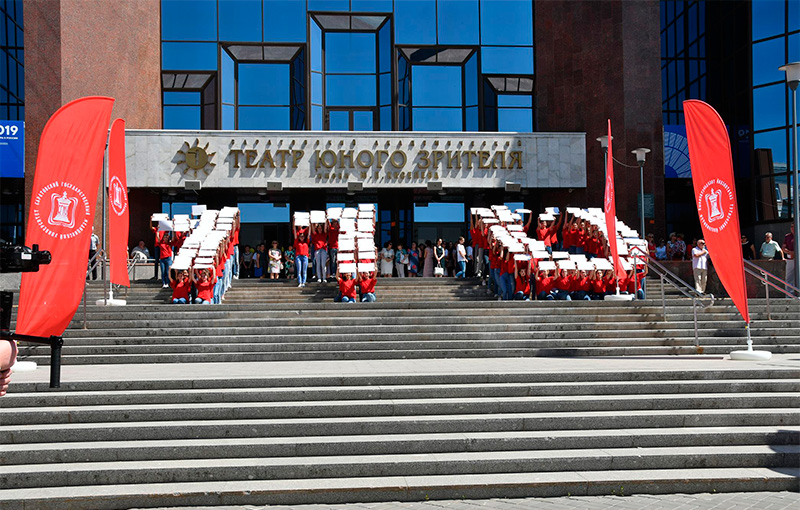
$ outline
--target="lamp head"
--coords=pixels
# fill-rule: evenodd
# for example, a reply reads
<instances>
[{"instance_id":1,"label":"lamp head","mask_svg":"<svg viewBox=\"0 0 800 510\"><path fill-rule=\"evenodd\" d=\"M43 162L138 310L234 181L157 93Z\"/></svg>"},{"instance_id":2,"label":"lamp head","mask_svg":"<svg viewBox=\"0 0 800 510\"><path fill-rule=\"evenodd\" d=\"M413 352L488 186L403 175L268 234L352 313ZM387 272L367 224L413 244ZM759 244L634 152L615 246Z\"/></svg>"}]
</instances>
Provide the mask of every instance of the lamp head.
<instances>
[{"instance_id":1,"label":"lamp head","mask_svg":"<svg viewBox=\"0 0 800 510\"><path fill-rule=\"evenodd\" d=\"M599 142L600 142L601 146L603 149L607 149L608 145L609 138L608 135L604 135L597 138L595 139ZM613 136L612 135L611 140L613 140Z\"/></svg>"},{"instance_id":2,"label":"lamp head","mask_svg":"<svg viewBox=\"0 0 800 510\"><path fill-rule=\"evenodd\" d=\"M800 81L800 62L794 62L792 63L787 63L786 65L779 67L779 70L786 72L786 81L789 86L792 90L796 90Z\"/></svg>"},{"instance_id":3,"label":"lamp head","mask_svg":"<svg viewBox=\"0 0 800 510\"><path fill-rule=\"evenodd\" d=\"M640 165L644 165L646 158L646 154L650 152L650 149L644 148L637 148L632 151L632 153L636 155L637 161Z\"/></svg>"}]
</instances>

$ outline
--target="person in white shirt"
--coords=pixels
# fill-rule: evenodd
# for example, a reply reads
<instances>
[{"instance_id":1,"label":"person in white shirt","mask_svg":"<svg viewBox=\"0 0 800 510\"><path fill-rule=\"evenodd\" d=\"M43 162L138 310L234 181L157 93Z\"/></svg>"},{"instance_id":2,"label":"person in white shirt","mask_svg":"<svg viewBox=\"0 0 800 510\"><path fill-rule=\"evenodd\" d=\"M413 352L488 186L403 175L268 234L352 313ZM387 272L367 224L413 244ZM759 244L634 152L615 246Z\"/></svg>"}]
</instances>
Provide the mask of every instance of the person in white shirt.
<instances>
[{"instance_id":1,"label":"person in white shirt","mask_svg":"<svg viewBox=\"0 0 800 510\"><path fill-rule=\"evenodd\" d=\"M692 264L696 291L704 295L706 289L708 269L708 252L705 246L704 240L700 239L692 250Z\"/></svg>"},{"instance_id":2,"label":"person in white shirt","mask_svg":"<svg viewBox=\"0 0 800 510\"><path fill-rule=\"evenodd\" d=\"M762 244L759 251L762 259L771 260L775 259L778 253L782 254L781 249L778 243L773 240L772 232L767 232L765 235L765 240Z\"/></svg>"},{"instance_id":3,"label":"person in white shirt","mask_svg":"<svg viewBox=\"0 0 800 510\"><path fill-rule=\"evenodd\" d=\"M458 270L455 275L456 278L465 278L466 274L466 269L467 255L465 245L464 246L465 241L464 237L460 237L457 244L456 249L457 262Z\"/></svg>"}]
</instances>

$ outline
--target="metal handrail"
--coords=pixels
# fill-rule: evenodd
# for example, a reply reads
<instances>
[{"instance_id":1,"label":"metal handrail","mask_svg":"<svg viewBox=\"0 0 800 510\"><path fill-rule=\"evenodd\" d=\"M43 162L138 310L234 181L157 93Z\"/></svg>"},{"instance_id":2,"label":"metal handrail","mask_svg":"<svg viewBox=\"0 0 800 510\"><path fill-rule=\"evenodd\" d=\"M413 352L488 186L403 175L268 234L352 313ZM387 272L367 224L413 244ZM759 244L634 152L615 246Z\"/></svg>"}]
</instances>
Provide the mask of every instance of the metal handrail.
<instances>
[{"instance_id":1,"label":"metal handrail","mask_svg":"<svg viewBox=\"0 0 800 510\"><path fill-rule=\"evenodd\" d=\"M713 306L715 302L715 298L712 293L702 294L688 284L655 259L647 252L638 246L634 246L631 251L640 253L633 253L634 259L643 259L647 265L648 271L651 269L660 277L661 281L662 314L664 322L668 321L667 316L664 283L668 283L686 297L692 299L692 304L694 328L694 338L695 348L702 353L702 349L699 345L699 340L697 311L698 307L705 310ZM709 299L708 304L703 304L702 299Z\"/></svg>"},{"instance_id":2,"label":"metal handrail","mask_svg":"<svg viewBox=\"0 0 800 510\"><path fill-rule=\"evenodd\" d=\"M757 265L745 259L744 264L745 273L751 275L764 284L766 301L767 315L768 320L772 320L771 314L770 291L770 286L791 299L800 300L800 289L789 283ZM786 290L786 288L791 289L796 295ZM777 284L770 281L770 278L776 280ZM783 285L783 288L778 285Z\"/></svg>"}]
</instances>

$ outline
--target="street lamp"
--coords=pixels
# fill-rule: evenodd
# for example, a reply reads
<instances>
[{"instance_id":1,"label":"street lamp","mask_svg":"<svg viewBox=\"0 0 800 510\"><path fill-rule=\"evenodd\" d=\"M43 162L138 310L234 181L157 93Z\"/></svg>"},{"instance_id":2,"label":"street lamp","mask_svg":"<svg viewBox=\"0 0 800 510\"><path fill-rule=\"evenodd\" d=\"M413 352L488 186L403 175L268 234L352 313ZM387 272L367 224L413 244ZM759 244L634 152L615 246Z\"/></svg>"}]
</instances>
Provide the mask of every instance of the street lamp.
<instances>
[{"instance_id":1,"label":"street lamp","mask_svg":"<svg viewBox=\"0 0 800 510\"><path fill-rule=\"evenodd\" d=\"M608 145L609 139L608 135L603 135L595 139L601 144L601 147L604 151L604 183L607 178L607 159ZM613 135L610 139L613 140Z\"/></svg>"},{"instance_id":2,"label":"street lamp","mask_svg":"<svg viewBox=\"0 0 800 510\"><path fill-rule=\"evenodd\" d=\"M650 152L650 149L646 148L637 148L632 151L636 158L639 165L640 173L640 197L641 202L640 209L640 234L643 240L645 238L645 202L643 180L643 168L646 158L646 154Z\"/></svg>"},{"instance_id":3,"label":"street lamp","mask_svg":"<svg viewBox=\"0 0 800 510\"><path fill-rule=\"evenodd\" d=\"M793 93L793 110L792 121L794 152L793 177L793 213L794 235L794 286L800 289L800 264L798 264L798 257L800 253L800 207L798 177L798 144L797 121L797 89L800 84L800 62L793 62L780 67L779 70L786 72L786 80L787 84Z\"/></svg>"}]
</instances>

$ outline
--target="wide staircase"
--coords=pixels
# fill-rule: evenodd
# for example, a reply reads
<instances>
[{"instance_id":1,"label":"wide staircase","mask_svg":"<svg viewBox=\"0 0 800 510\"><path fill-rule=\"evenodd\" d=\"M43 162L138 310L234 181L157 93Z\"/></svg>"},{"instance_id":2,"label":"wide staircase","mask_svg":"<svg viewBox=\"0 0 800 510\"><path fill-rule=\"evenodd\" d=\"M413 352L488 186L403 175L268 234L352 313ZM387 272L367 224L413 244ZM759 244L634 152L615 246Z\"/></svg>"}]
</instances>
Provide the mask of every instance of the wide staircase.
<instances>
[{"instance_id":1,"label":"wide staircase","mask_svg":"<svg viewBox=\"0 0 800 510\"><path fill-rule=\"evenodd\" d=\"M55 391L20 374L0 404L0 509L72 509L352 502L497 497L775 490L800 490L800 355L800 304L783 299L771 301L769 317L764 300L750 301L755 346L778 354L773 362L730 362L721 357L746 341L742 323L730 300L718 300L709 308L693 310L691 300L668 295L666 322L659 292L635 303L585 302L497 302L474 280L416 279L378 281L378 303L334 304L335 284L310 284L302 289L285 282L237 280L221 306L167 305L168 291L153 283L134 283L125 308L87 305L85 326L82 308L65 335L63 388ZM23 358L46 364L49 358L44 348L23 349ZM89 285L88 304L103 295L101 285ZM698 340L695 344L694 313L698 317Z\"/></svg>"}]
</instances>

